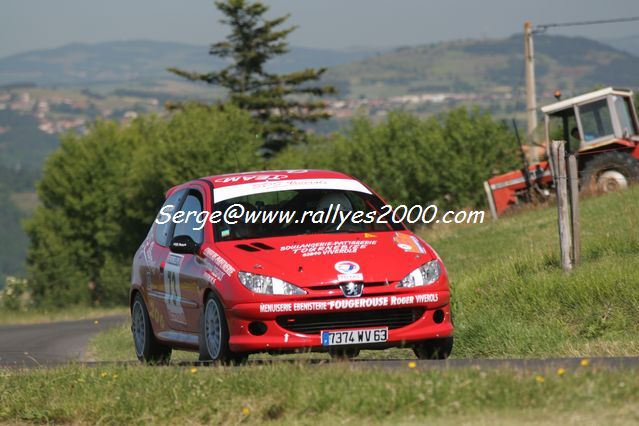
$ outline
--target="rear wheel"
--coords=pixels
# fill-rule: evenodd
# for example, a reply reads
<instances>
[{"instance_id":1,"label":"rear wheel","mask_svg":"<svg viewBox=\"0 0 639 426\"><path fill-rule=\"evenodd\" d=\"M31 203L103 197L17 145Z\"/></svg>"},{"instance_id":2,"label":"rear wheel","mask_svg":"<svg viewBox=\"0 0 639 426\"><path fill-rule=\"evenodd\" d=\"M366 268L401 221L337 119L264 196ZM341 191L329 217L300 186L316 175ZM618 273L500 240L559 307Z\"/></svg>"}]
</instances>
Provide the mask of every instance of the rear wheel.
<instances>
[{"instance_id":1,"label":"rear wheel","mask_svg":"<svg viewBox=\"0 0 639 426\"><path fill-rule=\"evenodd\" d=\"M137 358L142 362L152 364L164 364L169 363L172 351L172 348L159 343L154 336L147 309L142 296L138 292L135 296L131 312L132 316L132 322L131 329L134 341Z\"/></svg>"},{"instance_id":2,"label":"rear wheel","mask_svg":"<svg viewBox=\"0 0 639 426\"><path fill-rule=\"evenodd\" d=\"M224 364L242 364L248 359L248 355L244 354L231 352L229 345L229 332L224 310L222 305L214 294L210 293L207 297L205 303L202 317L199 350L201 361L212 361Z\"/></svg>"},{"instance_id":3,"label":"rear wheel","mask_svg":"<svg viewBox=\"0 0 639 426\"><path fill-rule=\"evenodd\" d=\"M453 337L427 340L414 345L413 350L418 359L422 360L427 359L441 360L446 359L450 356L453 346Z\"/></svg>"},{"instance_id":4,"label":"rear wheel","mask_svg":"<svg viewBox=\"0 0 639 426\"><path fill-rule=\"evenodd\" d=\"M604 193L617 191L627 188L629 184L635 183L639 181L639 160L627 153L618 151L600 154L591 159L586 165L582 173L580 182L582 191L589 193Z\"/></svg>"}]
</instances>

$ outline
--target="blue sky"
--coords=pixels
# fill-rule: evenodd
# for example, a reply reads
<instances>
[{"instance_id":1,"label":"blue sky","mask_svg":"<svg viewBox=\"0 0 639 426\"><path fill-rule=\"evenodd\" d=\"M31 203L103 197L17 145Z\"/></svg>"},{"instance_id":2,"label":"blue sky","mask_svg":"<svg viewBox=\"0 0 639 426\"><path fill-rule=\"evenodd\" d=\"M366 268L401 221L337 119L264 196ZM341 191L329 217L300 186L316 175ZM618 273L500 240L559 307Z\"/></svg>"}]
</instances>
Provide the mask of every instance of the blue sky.
<instances>
[{"instance_id":1,"label":"blue sky","mask_svg":"<svg viewBox=\"0 0 639 426\"><path fill-rule=\"evenodd\" d=\"M289 37L291 44L299 46L332 48L400 46L463 38L502 37L521 31L524 20L529 19L536 23L542 23L611 18L626 16L639 16L639 0L609 0L603 1L579 0L370 0L269 0L272 16L288 13L292 14L290 22L301 27ZM211 0L3 0L0 12L0 56L35 49L54 47L73 42L96 42L116 40L141 39L207 44L223 38L226 30L217 22L220 17ZM613 38L639 33L639 23L582 27L574 29L553 30L554 34L583 35L598 39Z\"/></svg>"}]
</instances>

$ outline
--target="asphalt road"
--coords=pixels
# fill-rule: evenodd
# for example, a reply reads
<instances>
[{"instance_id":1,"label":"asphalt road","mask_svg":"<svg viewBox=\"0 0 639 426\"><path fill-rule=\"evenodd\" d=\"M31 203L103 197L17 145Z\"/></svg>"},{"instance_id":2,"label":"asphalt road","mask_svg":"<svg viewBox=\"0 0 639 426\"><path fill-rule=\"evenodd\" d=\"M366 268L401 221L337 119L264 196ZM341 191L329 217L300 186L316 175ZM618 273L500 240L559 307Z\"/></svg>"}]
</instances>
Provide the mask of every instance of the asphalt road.
<instances>
[{"instance_id":1,"label":"asphalt road","mask_svg":"<svg viewBox=\"0 0 639 426\"><path fill-rule=\"evenodd\" d=\"M81 360L91 337L104 330L130 320L125 316L113 316L98 319L58 322L40 324L0 326L0 367L28 368L37 367L49 367L70 363L76 363L92 366L115 363L91 362ZM639 357L604 357L600 358L590 358L585 361L581 358L513 359L451 359L444 361L396 360L368 360L356 359L349 362L349 366L356 369L373 367L378 368L400 369L413 368L420 370L458 368L499 369L506 368L529 371L547 371L563 368L569 371L584 368L584 361L589 368L639 368ZM248 365L301 362L326 367L332 363L324 359L291 360L274 358L267 360L249 360ZM206 364L199 362L178 361L171 364L178 366L189 366ZM137 364L137 361L122 361L114 364Z\"/></svg>"},{"instance_id":2,"label":"asphalt road","mask_svg":"<svg viewBox=\"0 0 639 426\"><path fill-rule=\"evenodd\" d=\"M6 325L0 326L0 367L33 367L43 365L49 365L80 360L90 339L99 332L129 320L124 316L111 316L96 319L21 325Z\"/></svg>"}]
</instances>

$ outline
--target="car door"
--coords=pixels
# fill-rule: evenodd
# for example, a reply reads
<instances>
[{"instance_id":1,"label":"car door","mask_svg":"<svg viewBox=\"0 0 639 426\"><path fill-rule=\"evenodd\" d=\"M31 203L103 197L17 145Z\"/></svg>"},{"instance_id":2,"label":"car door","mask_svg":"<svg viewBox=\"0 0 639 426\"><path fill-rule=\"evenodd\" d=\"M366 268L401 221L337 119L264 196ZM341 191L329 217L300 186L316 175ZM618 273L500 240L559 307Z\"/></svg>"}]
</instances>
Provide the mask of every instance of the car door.
<instances>
[{"instance_id":1,"label":"car door","mask_svg":"<svg viewBox=\"0 0 639 426\"><path fill-rule=\"evenodd\" d=\"M167 309L168 303L164 273L166 261L169 254L169 245L175 224L171 220L172 215L181 206L187 193L187 188L176 191L166 200L157 216L151 237L145 243L144 254L148 268L146 272L147 300L149 315L154 325L154 330L159 333L172 329L169 319L169 314Z\"/></svg>"},{"instance_id":2,"label":"car door","mask_svg":"<svg viewBox=\"0 0 639 426\"><path fill-rule=\"evenodd\" d=\"M200 293L206 284L203 258L197 254L181 254L172 253L166 258L164 278L167 288L170 292L170 303L166 306L172 319L172 325L175 329L195 333L199 332L200 306ZM204 244L204 227L198 219L203 220L200 214L203 210L204 200L204 194L198 187L191 187L180 209L183 219L174 226L173 238L180 236L189 236L199 245Z\"/></svg>"}]
</instances>

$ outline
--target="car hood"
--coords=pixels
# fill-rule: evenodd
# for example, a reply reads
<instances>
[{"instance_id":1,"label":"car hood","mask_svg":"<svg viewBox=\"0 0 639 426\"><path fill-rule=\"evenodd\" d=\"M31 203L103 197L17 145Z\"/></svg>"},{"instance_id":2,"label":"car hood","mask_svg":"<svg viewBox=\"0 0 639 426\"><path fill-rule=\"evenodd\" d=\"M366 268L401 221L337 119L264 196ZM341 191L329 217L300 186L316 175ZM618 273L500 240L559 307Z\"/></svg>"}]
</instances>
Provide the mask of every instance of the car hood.
<instances>
[{"instance_id":1,"label":"car hood","mask_svg":"<svg viewBox=\"0 0 639 426\"><path fill-rule=\"evenodd\" d=\"M399 281L413 270L436 257L431 248L408 231L396 232L317 234L242 240L217 243L215 249L241 271L276 277L301 287L315 287L331 285L344 281L387 282Z\"/></svg>"}]
</instances>

